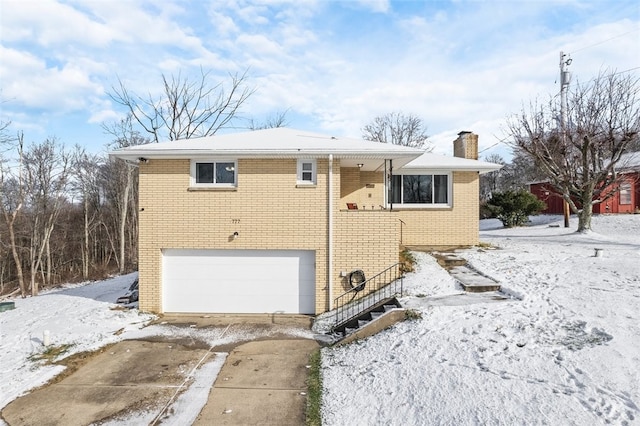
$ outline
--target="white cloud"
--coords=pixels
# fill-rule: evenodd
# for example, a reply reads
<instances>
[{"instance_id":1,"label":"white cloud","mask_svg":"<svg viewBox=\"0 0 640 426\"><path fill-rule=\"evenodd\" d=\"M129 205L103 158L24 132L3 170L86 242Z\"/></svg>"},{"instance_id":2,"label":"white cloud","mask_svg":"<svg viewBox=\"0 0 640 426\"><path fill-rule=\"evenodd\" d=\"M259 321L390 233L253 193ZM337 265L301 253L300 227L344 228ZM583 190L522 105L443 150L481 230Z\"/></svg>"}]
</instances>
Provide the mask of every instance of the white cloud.
<instances>
[{"instance_id":1,"label":"white cloud","mask_svg":"<svg viewBox=\"0 0 640 426\"><path fill-rule=\"evenodd\" d=\"M0 52L3 59L0 69L0 77L3 82L3 95L15 101L16 105L29 108L46 109L59 113L82 108L87 105L83 94L91 93L95 95L103 95L102 87L92 81L87 73L79 67L73 64L67 64L63 67L48 67L43 60L33 55L0 46Z\"/></svg>"},{"instance_id":2,"label":"white cloud","mask_svg":"<svg viewBox=\"0 0 640 426\"><path fill-rule=\"evenodd\" d=\"M3 8L0 74L4 98L13 97L15 105L49 111L53 114L75 110L84 112L85 121L96 122L119 114L105 94L119 75L130 90L138 94L157 93L161 86L160 74L198 76L201 68L212 71L211 81L226 81L229 72L242 72L249 67L250 83L258 89L246 105L245 114L262 116L288 108L309 129L359 137L361 128L375 116L397 110L422 116L434 141L450 154L450 142L461 129L479 132L481 150L494 143L506 116L519 110L522 102L538 96L544 98L556 92L560 49L570 53L574 61L570 67L577 79L586 80L606 66L620 71L640 66L639 29L640 11L630 2L621 1L611 5L587 1L578 3L557 1L493 2L302 2L283 0L237 0L207 4L177 1L147 2L125 0L88 2L75 0L63 4L51 0L10 2L13 8ZM45 14L32 12L40 3Z\"/></svg>"}]
</instances>

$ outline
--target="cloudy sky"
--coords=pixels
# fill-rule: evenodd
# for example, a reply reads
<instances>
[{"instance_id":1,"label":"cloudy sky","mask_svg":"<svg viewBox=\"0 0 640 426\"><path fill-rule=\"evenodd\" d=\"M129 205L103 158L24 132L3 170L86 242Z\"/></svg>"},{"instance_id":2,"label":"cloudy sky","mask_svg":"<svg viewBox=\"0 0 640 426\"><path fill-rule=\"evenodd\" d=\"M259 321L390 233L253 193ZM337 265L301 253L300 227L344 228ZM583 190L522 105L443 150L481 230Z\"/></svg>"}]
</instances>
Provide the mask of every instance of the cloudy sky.
<instances>
[{"instance_id":1,"label":"cloudy sky","mask_svg":"<svg viewBox=\"0 0 640 426\"><path fill-rule=\"evenodd\" d=\"M503 140L505 119L531 99L547 99L558 92L559 51L570 53L573 81L587 81L604 69L640 74L640 3L636 0L410 1L370 0L331 1L265 0L188 1L184 0L0 0L0 119L11 122L12 130L23 130L27 141L40 141L52 135L68 145L80 144L97 153L112 139L102 131L101 124L115 121L125 112L107 96L120 77L130 91L140 95L159 93L162 75L198 76L201 68L211 72L212 83L228 81L228 74L248 72L248 84L256 90L242 109L242 116L260 122L286 109L289 127L342 136L361 137L361 128L376 116L397 110L422 117L437 153L451 154L451 142L461 129L479 133L482 156L496 153L509 157Z\"/></svg>"}]
</instances>

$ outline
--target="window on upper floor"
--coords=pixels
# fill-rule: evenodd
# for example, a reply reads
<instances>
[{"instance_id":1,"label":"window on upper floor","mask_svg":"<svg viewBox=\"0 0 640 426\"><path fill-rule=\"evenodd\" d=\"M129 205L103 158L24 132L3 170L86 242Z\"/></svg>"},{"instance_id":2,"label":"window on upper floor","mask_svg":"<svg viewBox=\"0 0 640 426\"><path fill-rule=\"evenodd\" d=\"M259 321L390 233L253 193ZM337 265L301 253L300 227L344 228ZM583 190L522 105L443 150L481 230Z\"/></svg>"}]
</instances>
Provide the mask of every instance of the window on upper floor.
<instances>
[{"instance_id":1,"label":"window on upper floor","mask_svg":"<svg viewBox=\"0 0 640 426\"><path fill-rule=\"evenodd\" d=\"M451 179L449 174L430 174L426 175L393 175L389 192L389 202L395 204L401 204L410 207L425 207L429 206L442 207L449 207L451 204Z\"/></svg>"},{"instance_id":2,"label":"window on upper floor","mask_svg":"<svg viewBox=\"0 0 640 426\"><path fill-rule=\"evenodd\" d=\"M316 159L299 159L297 165L297 183L304 185L315 185L316 183L317 174Z\"/></svg>"},{"instance_id":3,"label":"window on upper floor","mask_svg":"<svg viewBox=\"0 0 640 426\"><path fill-rule=\"evenodd\" d=\"M237 161L233 160L191 160L191 186L196 187L235 187L237 183Z\"/></svg>"}]
</instances>

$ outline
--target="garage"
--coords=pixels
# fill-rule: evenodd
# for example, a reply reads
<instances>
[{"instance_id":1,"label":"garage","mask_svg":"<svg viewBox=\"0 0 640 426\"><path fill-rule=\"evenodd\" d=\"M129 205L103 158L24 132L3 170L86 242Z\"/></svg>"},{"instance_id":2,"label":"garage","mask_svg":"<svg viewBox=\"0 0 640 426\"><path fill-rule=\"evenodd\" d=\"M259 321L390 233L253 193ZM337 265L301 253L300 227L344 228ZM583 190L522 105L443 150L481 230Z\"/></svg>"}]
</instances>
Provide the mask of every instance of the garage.
<instances>
[{"instance_id":1,"label":"garage","mask_svg":"<svg viewBox=\"0 0 640 426\"><path fill-rule=\"evenodd\" d=\"M164 249L163 254L162 290L163 311L174 313L294 313L311 314L315 313L315 252L304 250L216 250L194 249Z\"/></svg>"}]
</instances>

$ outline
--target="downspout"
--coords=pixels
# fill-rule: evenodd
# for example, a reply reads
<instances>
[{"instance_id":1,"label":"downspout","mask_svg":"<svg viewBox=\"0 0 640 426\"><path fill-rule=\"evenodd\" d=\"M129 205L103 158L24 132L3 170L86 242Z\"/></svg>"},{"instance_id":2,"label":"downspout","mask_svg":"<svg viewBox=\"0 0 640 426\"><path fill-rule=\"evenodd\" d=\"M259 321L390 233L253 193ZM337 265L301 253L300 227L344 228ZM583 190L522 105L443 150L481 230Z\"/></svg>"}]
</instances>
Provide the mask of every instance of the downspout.
<instances>
[{"instance_id":1,"label":"downspout","mask_svg":"<svg viewBox=\"0 0 640 426\"><path fill-rule=\"evenodd\" d=\"M328 209L327 207L328 215L328 267L327 278L328 288L329 310L333 309L332 273L333 269L333 228L334 224L333 217L333 155L329 153L328 160Z\"/></svg>"},{"instance_id":2,"label":"downspout","mask_svg":"<svg viewBox=\"0 0 640 426\"><path fill-rule=\"evenodd\" d=\"M389 192L391 197L390 204L390 210L393 210L393 201L394 197L393 178L393 160L389 160L389 180L390 190Z\"/></svg>"}]
</instances>

